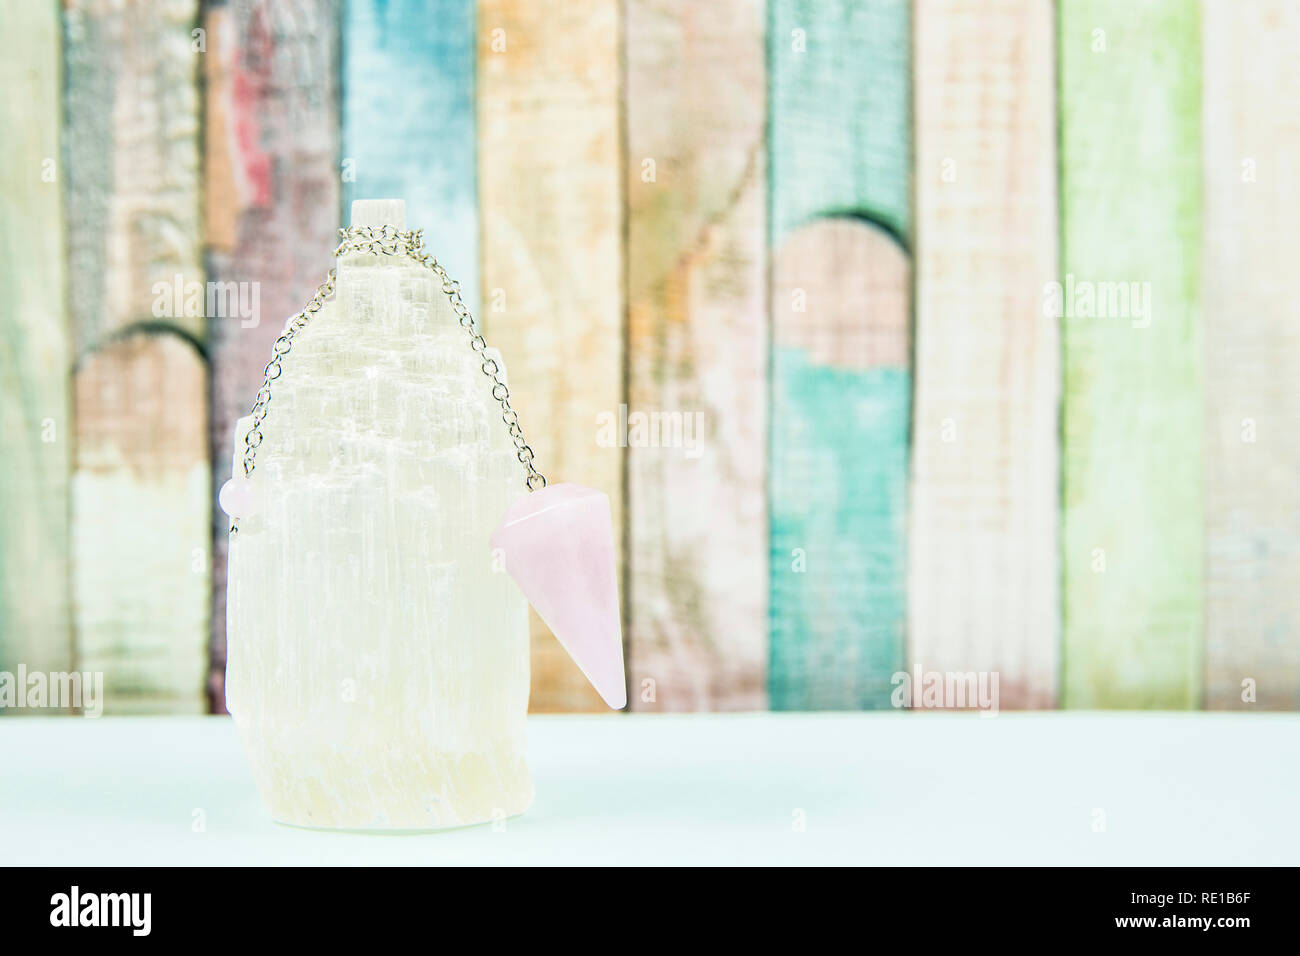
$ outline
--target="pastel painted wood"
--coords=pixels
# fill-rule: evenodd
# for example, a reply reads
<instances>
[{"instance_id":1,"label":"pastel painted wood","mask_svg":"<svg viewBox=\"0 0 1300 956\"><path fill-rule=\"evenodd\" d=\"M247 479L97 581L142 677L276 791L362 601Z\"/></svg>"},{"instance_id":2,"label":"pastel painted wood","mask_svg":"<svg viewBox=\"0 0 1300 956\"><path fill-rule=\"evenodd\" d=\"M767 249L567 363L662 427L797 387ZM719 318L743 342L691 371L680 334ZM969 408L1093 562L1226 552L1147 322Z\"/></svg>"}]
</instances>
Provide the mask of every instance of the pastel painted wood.
<instances>
[{"instance_id":1,"label":"pastel painted wood","mask_svg":"<svg viewBox=\"0 0 1300 956\"><path fill-rule=\"evenodd\" d=\"M598 443L599 416L617 413L623 397L622 191L620 169L620 4L614 0L594 0L580 5L519 0L481 0L478 11L479 53L478 117L480 198L484 209L482 256L483 325L487 338L504 356L512 399L541 470L553 482L571 482L596 488L610 497L616 553L621 559L623 518L623 450L618 443ZM534 710L600 710L605 705L534 613L531 705Z\"/></svg>"},{"instance_id":2,"label":"pastel painted wood","mask_svg":"<svg viewBox=\"0 0 1300 956\"><path fill-rule=\"evenodd\" d=\"M13 673L21 663L33 672L66 671L72 664L68 538L69 487L73 430L68 382L71 346L66 316L63 223L60 196L64 174L59 151L61 40L57 6L50 4L4 4L0 9L0 85L7 99L0 111L0 139L6 155L0 170L0 372L0 671Z\"/></svg>"},{"instance_id":3,"label":"pastel painted wood","mask_svg":"<svg viewBox=\"0 0 1300 956\"><path fill-rule=\"evenodd\" d=\"M910 15L907 0L770 0L769 9L771 148L771 234L776 239L814 218L836 214L862 215L904 238L910 231L911 124L910 113Z\"/></svg>"},{"instance_id":4,"label":"pastel painted wood","mask_svg":"<svg viewBox=\"0 0 1300 956\"><path fill-rule=\"evenodd\" d=\"M904 663L906 474L911 381L907 369L910 269L907 256L890 234L860 220L837 218L817 221L786 237L773 262L772 298L773 318L771 513L771 708L775 710L866 709L890 707L891 681Z\"/></svg>"},{"instance_id":5,"label":"pastel painted wood","mask_svg":"<svg viewBox=\"0 0 1300 956\"><path fill-rule=\"evenodd\" d=\"M206 109L204 208L210 279L233 291L235 306L210 317L208 338L211 369L210 451L214 494L231 475L227 461L234 422L251 407L274 341L287 319L301 309L332 265L340 205L337 43L337 4L332 0L306 0L278 6L236 4L207 9L207 51L204 57ZM212 616L208 689L212 710L224 712L226 559L229 520L218 508L213 511Z\"/></svg>"},{"instance_id":6,"label":"pastel painted wood","mask_svg":"<svg viewBox=\"0 0 1300 956\"><path fill-rule=\"evenodd\" d=\"M425 229L425 247L444 264L452 278L460 282L467 306L478 314L479 224L476 201L475 32L476 0L349 0L344 6L343 28L342 173L345 201L396 197L405 199L409 229Z\"/></svg>"},{"instance_id":7,"label":"pastel painted wood","mask_svg":"<svg viewBox=\"0 0 1300 956\"><path fill-rule=\"evenodd\" d=\"M645 710L767 709L767 524L765 491L767 368L765 208L766 188L764 6L755 0L733 0L707 5L634 1L627 6L628 397L629 415L663 414L679 431L628 446L629 669L633 708Z\"/></svg>"},{"instance_id":8,"label":"pastel painted wood","mask_svg":"<svg viewBox=\"0 0 1300 956\"><path fill-rule=\"evenodd\" d=\"M80 358L75 378L78 430L74 480L77 650L80 670L103 673L107 713L182 713L206 710L203 686L207 665L205 642L208 620L209 469L207 460L206 367L194 341L170 330L136 329Z\"/></svg>"},{"instance_id":9,"label":"pastel painted wood","mask_svg":"<svg viewBox=\"0 0 1300 956\"><path fill-rule=\"evenodd\" d=\"M902 2L818 3L779 0L772 4L769 25L772 289L770 465L770 707L780 710L889 707L892 677L904 663L906 483L911 384L909 368L910 261L901 239L910 233L910 38L908 5Z\"/></svg>"},{"instance_id":10,"label":"pastel painted wood","mask_svg":"<svg viewBox=\"0 0 1300 956\"><path fill-rule=\"evenodd\" d=\"M1203 5L1204 111L1204 331L1205 341L1206 707L1233 709L1300 709L1300 487L1300 464L1294 438L1300 431L1300 311L1295 293L1296 224L1300 219L1300 75L1295 58L1300 39L1300 6L1281 0L1244 4L1210 0Z\"/></svg>"},{"instance_id":11,"label":"pastel painted wood","mask_svg":"<svg viewBox=\"0 0 1300 956\"><path fill-rule=\"evenodd\" d=\"M72 491L72 544L77 666L104 673L105 712L202 711L210 596L210 473L207 450L207 370L202 348L206 309L201 261L199 120L197 2L110 5L73 0L66 9L66 86L64 140L66 153L69 295L77 358L74 382L77 439Z\"/></svg>"},{"instance_id":12,"label":"pastel painted wood","mask_svg":"<svg viewBox=\"0 0 1300 956\"><path fill-rule=\"evenodd\" d=\"M1062 212L1062 290L1052 305L1063 311L1064 703L1071 707L1184 708L1197 706L1201 693L1203 592L1201 318L1199 263L1201 248L1201 150L1200 19L1196 7L1174 0L1136 5L1118 0L1085 0L1060 7L1060 77Z\"/></svg>"},{"instance_id":13,"label":"pastel painted wood","mask_svg":"<svg viewBox=\"0 0 1300 956\"><path fill-rule=\"evenodd\" d=\"M919 0L915 9L916 197L917 238L916 382L909 582L909 659L917 670L999 673L999 707L1054 707L1059 670L1059 319L1042 314L1043 289L1057 275L1056 141L1053 6L1042 0Z\"/></svg>"}]
</instances>

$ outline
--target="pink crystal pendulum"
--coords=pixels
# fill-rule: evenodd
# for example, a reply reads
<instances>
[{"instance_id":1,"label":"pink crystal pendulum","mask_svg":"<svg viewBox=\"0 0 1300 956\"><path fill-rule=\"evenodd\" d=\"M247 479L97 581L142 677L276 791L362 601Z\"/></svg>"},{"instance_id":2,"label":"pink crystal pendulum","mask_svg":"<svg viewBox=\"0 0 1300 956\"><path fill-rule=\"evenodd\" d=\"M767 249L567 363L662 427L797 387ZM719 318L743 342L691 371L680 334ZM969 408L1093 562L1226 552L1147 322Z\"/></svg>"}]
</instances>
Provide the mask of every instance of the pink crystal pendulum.
<instances>
[{"instance_id":1,"label":"pink crystal pendulum","mask_svg":"<svg viewBox=\"0 0 1300 956\"><path fill-rule=\"evenodd\" d=\"M503 552L506 570L610 708L620 709L627 705L610 505L607 495L594 489L567 483L544 487L516 501L491 536L491 548Z\"/></svg>"}]
</instances>

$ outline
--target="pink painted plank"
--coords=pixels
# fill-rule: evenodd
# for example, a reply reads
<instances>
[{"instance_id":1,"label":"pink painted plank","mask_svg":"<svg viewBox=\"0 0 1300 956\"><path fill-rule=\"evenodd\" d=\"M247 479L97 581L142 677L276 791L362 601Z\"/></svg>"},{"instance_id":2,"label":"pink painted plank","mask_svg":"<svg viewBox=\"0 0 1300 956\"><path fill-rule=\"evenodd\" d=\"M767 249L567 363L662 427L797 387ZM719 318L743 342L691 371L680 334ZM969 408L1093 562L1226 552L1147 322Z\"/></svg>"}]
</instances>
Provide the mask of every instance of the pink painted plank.
<instances>
[{"instance_id":1,"label":"pink painted plank","mask_svg":"<svg viewBox=\"0 0 1300 956\"><path fill-rule=\"evenodd\" d=\"M1043 288L1057 272L1054 8L1041 0L921 0L916 5L915 67L917 240L916 385L911 503L908 635L911 667L926 670L998 674L999 707L1054 707L1060 662L1059 415L1060 374L1058 321L1042 312Z\"/></svg>"},{"instance_id":2,"label":"pink painted plank","mask_svg":"<svg viewBox=\"0 0 1300 956\"><path fill-rule=\"evenodd\" d=\"M207 246L212 282L235 283L241 306L210 318L209 333L212 379L210 437L213 494L229 476L230 439L236 419L247 412L261 381L273 342L287 318L303 307L332 264L340 206L337 32L336 0L293 0L289 2L242 3L209 9L205 21L209 41L205 64L207 123L204 196ZM226 558L228 518L216 508L213 512L212 612L208 693L212 710L224 712ZM256 303L256 315L244 306Z\"/></svg>"},{"instance_id":3,"label":"pink painted plank","mask_svg":"<svg viewBox=\"0 0 1300 956\"><path fill-rule=\"evenodd\" d=\"M767 705L766 371L767 367L765 210L766 194L764 9L756 0L734 0L706 5L635 0L627 6L627 137L629 348L628 408L631 415L665 414L659 429L645 428L627 450L631 706L642 711L765 709Z\"/></svg>"},{"instance_id":4,"label":"pink painted plank","mask_svg":"<svg viewBox=\"0 0 1300 956\"><path fill-rule=\"evenodd\" d=\"M1300 709L1300 460L1294 442L1300 426L1300 310L1294 290L1297 224L1300 220L1300 5L1282 0L1243 3L1209 0L1203 5L1204 249L1206 593L1205 706L1217 709Z\"/></svg>"}]
</instances>

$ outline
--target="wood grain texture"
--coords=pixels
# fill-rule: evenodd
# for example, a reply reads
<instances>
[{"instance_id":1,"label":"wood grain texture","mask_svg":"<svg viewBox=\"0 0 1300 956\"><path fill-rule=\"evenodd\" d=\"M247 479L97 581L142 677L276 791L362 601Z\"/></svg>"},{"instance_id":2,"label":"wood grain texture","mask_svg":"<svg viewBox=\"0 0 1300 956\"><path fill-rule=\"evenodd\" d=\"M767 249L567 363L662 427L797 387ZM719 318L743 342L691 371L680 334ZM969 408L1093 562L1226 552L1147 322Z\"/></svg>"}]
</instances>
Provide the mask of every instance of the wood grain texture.
<instances>
[{"instance_id":1,"label":"wood grain texture","mask_svg":"<svg viewBox=\"0 0 1300 956\"><path fill-rule=\"evenodd\" d=\"M467 306L477 314L479 281L478 219L476 202L475 69L475 0L350 0L344 6L343 33L342 170L344 178L344 200L404 198L408 228L425 230L425 245L460 283Z\"/></svg>"},{"instance_id":2,"label":"wood grain texture","mask_svg":"<svg viewBox=\"0 0 1300 956\"><path fill-rule=\"evenodd\" d=\"M52 4L5 4L0 10L0 87L6 91L0 110L0 143L4 143L5 159L0 166L0 462L0 671L14 672L20 663L32 671L66 671L72 664L68 538L69 481L73 435L68 380L71 346L66 312L61 191L63 174L59 158L61 39L57 8Z\"/></svg>"},{"instance_id":3,"label":"wood grain texture","mask_svg":"<svg viewBox=\"0 0 1300 956\"><path fill-rule=\"evenodd\" d=\"M104 672L106 712L202 710L210 593L209 470L206 446L207 371L199 344L205 324L203 295L190 306L190 283L202 284L198 71L202 54L195 48L198 3L146 1L114 4L76 0L66 7L66 148L69 297L78 358L75 379L77 442L72 489L74 620L80 669Z\"/></svg>"},{"instance_id":4,"label":"wood grain texture","mask_svg":"<svg viewBox=\"0 0 1300 956\"><path fill-rule=\"evenodd\" d=\"M1202 670L1202 447L1201 324L1199 276L1201 221L1200 20L1196 6L1173 0L1136 5L1118 0L1085 0L1060 7L1060 76L1063 284L1074 284L1075 315L1063 318L1064 702L1069 707L1186 708L1198 705ZM1132 292L1126 306L1118 290Z\"/></svg>"},{"instance_id":5,"label":"wood grain texture","mask_svg":"<svg viewBox=\"0 0 1300 956\"><path fill-rule=\"evenodd\" d=\"M917 670L998 672L1000 708L1055 706L1059 667L1059 341L1057 319L1042 315L1042 289L1057 275L1057 232L1054 18L1051 0L920 0L915 8L916 196L916 379L908 615L909 659Z\"/></svg>"},{"instance_id":6,"label":"wood grain texture","mask_svg":"<svg viewBox=\"0 0 1300 956\"><path fill-rule=\"evenodd\" d=\"M628 665L632 708L648 710L767 709L766 401L767 397L765 85L764 5L756 0L733 0L711 5L635 0L627 8L627 136L629 349L629 412L681 414L683 441L679 447L628 446L628 473L630 638Z\"/></svg>"},{"instance_id":7,"label":"wood grain texture","mask_svg":"<svg viewBox=\"0 0 1300 956\"><path fill-rule=\"evenodd\" d=\"M207 662L204 637L208 626L209 467L207 462L206 365L193 340L168 330L140 329L105 344L79 361L75 377L78 435L73 483L76 621L79 669L103 673L107 713L198 713L207 708L202 691Z\"/></svg>"},{"instance_id":8,"label":"wood grain texture","mask_svg":"<svg viewBox=\"0 0 1300 956\"><path fill-rule=\"evenodd\" d=\"M287 318L302 308L332 265L340 207L337 31L339 10L335 0L240 0L206 10L208 49L204 58L206 109L204 206L209 273L212 282L233 283L257 308L254 315L241 307L209 318L208 338L211 361L210 449L213 495L229 477L230 436L236 420L250 408L274 341ZM224 712L226 557L229 520L214 507L209 702L215 712Z\"/></svg>"},{"instance_id":9,"label":"wood grain texture","mask_svg":"<svg viewBox=\"0 0 1300 956\"><path fill-rule=\"evenodd\" d=\"M1293 289L1300 197L1300 6L1281 0L1244 4L1210 0L1203 5L1204 113L1204 250L1206 594L1206 706L1215 708L1300 710L1300 463L1293 440L1300 431L1300 309ZM1254 681L1254 701L1243 700L1243 681Z\"/></svg>"},{"instance_id":10,"label":"wood grain texture","mask_svg":"<svg viewBox=\"0 0 1300 956\"><path fill-rule=\"evenodd\" d=\"M770 456L770 705L774 710L888 707L892 675L902 668L904 655L906 481L911 382L909 366L910 261L899 239L910 233L910 38L908 6L903 2L821 3L778 0L770 6L770 212L773 255Z\"/></svg>"},{"instance_id":11,"label":"wood grain texture","mask_svg":"<svg viewBox=\"0 0 1300 956\"><path fill-rule=\"evenodd\" d=\"M623 448L598 445L598 415L617 414L624 392L622 218L620 135L620 4L612 0L571 4L517 0L481 0L479 7L479 178L484 217L482 239L483 324L488 341L503 353L514 403L541 470L554 482L569 481L597 488L611 497L617 554L622 554ZM605 707L565 652L534 615L532 710L587 710Z\"/></svg>"},{"instance_id":12,"label":"wood grain texture","mask_svg":"<svg viewBox=\"0 0 1300 956\"><path fill-rule=\"evenodd\" d=\"M867 217L903 237L910 231L911 124L910 119L910 15L907 0L770 0L769 9L771 147L771 235L778 238L817 217L844 214Z\"/></svg>"},{"instance_id":13,"label":"wood grain texture","mask_svg":"<svg viewBox=\"0 0 1300 956\"><path fill-rule=\"evenodd\" d=\"M773 323L771 469L771 599L770 698L773 710L866 709L889 707L892 676L904 662L906 473L911 380L907 369L910 263L891 235L857 219L830 219L813 222L787 237L775 254L772 283ZM806 297L806 312L790 305Z\"/></svg>"}]
</instances>

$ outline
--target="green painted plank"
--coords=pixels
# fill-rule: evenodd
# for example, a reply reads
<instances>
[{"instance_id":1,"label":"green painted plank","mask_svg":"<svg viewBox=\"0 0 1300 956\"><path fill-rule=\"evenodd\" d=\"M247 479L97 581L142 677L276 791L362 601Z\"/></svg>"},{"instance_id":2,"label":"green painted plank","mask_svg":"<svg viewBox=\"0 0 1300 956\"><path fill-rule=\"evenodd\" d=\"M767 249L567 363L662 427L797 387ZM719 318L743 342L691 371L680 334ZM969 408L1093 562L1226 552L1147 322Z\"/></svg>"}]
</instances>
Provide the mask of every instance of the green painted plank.
<instances>
[{"instance_id":1,"label":"green painted plank","mask_svg":"<svg viewBox=\"0 0 1300 956\"><path fill-rule=\"evenodd\" d=\"M1058 243L1055 90L1055 22L1052 4L1039 0L919 0L916 6L915 88L917 159L916 397L911 503L908 641L913 670L998 673L999 708L1051 707L1057 696L1060 633L1059 434L1060 348L1057 323L1041 315L1042 283L1057 270Z\"/></svg>"},{"instance_id":2,"label":"green painted plank","mask_svg":"<svg viewBox=\"0 0 1300 956\"><path fill-rule=\"evenodd\" d=\"M0 109L0 143L4 143L5 161L0 166L0 463L0 671L14 672L19 664L40 672L68 670L72 663L68 536L69 479L73 433L68 378L71 346L66 314L61 197L63 171L59 158L61 43L57 5L50 3L7 3L0 7L0 86L6 93Z\"/></svg>"},{"instance_id":3,"label":"green painted plank","mask_svg":"<svg viewBox=\"0 0 1300 956\"><path fill-rule=\"evenodd\" d=\"M476 0L349 0L344 6L342 35L342 169L345 204L358 199L404 198L408 227L425 230L425 245L460 283L466 304L477 314L479 287L475 89L476 61Z\"/></svg>"},{"instance_id":4,"label":"green painted plank","mask_svg":"<svg viewBox=\"0 0 1300 956\"><path fill-rule=\"evenodd\" d=\"M1300 310L1294 290L1297 224L1300 220L1300 73L1300 6L1290 0L1257 0L1251 3L1209 0L1204 5L1204 298L1206 445L1206 706L1227 709L1300 709L1300 514L1300 460L1294 441L1300 430Z\"/></svg>"},{"instance_id":5,"label":"green painted plank","mask_svg":"<svg viewBox=\"0 0 1300 956\"><path fill-rule=\"evenodd\" d=\"M1064 529L1064 703L1071 707L1195 707L1200 697L1203 593L1201 319L1199 267L1201 228L1200 20L1196 6L1177 0L1133 4L1124 0L1083 0L1062 5L1059 25L1062 207L1063 463Z\"/></svg>"},{"instance_id":6,"label":"green painted plank","mask_svg":"<svg viewBox=\"0 0 1300 956\"><path fill-rule=\"evenodd\" d=\"M627 7L628 374L629 414L667 417L627 448L630 706L645 711L767 709L767 558L765 413L767 399L765 58L763 5L753 0L733 0L705 5L634 0Z\"/></svg>"},{"instance_id":7,"label":"green painted plank","mask_svg":"<svg viewBox=\"0 0 1300 956\"><path fill-rule=\"evenodd\" d=\"M773 333L770 439L770 706L778 710L888 707L893 676L904 660L906 483L911 383L909 367L910 263L897 238L910 233L910 29L908 5L900 0L819 3L777 0L769 8L771 301Z\"/></svg>"}]
</instances>

